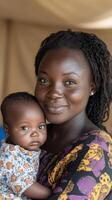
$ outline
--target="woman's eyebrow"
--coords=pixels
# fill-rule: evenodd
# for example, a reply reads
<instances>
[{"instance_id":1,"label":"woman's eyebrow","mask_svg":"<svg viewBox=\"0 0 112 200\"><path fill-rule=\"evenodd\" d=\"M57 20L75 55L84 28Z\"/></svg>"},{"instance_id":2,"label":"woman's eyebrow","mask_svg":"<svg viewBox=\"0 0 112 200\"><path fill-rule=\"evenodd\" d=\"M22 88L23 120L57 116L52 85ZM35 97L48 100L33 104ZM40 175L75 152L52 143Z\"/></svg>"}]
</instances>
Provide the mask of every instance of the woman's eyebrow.
<instances>
[{"instance_id":1,"label":"woman's eyebrow","mask_svg":"<svg viewBox=\"0 0 112 200\"><path fill-rule=\"evenodd\" d=\"M73 72L65 72L67 73L63 73L63 75L74 75L79 76L77 73Z\"/></svg>"},{"instance_id":2,"label":"woman's eyebrow","mask_svg":"<svg viewBox=\"0 0 112 200\"><path fill-rule=\"evenodd\" d=\"M63 72L63 76L70 75L74 75L79 77L79 74L78 74L74 72L65 72L64 74ZM47 72L43 71L40 71L39 74L43 74L47 75Z\"/></svg>"}]
</instances>

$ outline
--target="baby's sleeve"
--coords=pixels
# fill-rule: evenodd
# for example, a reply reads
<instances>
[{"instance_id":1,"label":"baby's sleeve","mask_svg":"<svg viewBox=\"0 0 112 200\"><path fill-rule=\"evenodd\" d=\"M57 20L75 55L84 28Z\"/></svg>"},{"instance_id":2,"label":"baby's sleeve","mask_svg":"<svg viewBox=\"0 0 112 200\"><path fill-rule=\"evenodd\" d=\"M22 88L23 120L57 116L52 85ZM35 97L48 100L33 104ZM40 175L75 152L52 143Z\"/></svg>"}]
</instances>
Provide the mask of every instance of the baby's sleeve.
<instances>
[{"instance_id":1,"label":"baby's sleeve","mask_svg":"<svg viewBox=\"0 0 112 200\"><path fill-rule=\"evenodd\" d=\"M26 154L26 159L22 158L21 155L20 156L17 152L9 158L11 159L6 161L6 169L7 183L8 185L15 195L20 196L22 195L24 191L30 187L36 180L37 171L35 170L34 169L33 163L31 163L29 156L28 159ZM38 163L40 161L36 162ZM38 159L38 157L36 158Z\"/></svg>"}]
</instances>

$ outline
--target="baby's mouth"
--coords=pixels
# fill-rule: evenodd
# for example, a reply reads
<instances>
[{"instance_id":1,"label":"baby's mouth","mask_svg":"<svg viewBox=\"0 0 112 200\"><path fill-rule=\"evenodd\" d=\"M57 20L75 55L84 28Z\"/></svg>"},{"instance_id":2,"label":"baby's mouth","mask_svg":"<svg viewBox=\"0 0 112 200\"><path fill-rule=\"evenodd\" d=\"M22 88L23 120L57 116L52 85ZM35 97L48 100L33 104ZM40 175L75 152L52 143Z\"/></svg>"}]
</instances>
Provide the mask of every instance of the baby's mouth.
<instances>
[{"instance_id":1,"label":"baby's mouth","mask_svg":"<svg viewBox=\"0 0 112 200\"><path fill-rule=\"evenodd\" d=\"M40 142L38 141L33 141L31 144L31 146L36 146L40 145Z\"/></svg>"}]
</instances>

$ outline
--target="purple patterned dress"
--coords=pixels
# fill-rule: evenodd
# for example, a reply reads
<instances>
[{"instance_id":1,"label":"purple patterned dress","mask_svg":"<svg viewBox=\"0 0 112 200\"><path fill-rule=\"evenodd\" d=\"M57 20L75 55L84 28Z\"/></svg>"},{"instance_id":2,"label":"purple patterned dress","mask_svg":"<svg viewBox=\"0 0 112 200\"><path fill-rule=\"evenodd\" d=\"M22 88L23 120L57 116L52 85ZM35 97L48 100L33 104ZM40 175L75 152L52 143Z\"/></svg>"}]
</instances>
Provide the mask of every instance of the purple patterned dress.
<instances>
[{"instance_id":1,"label":"purple patterned dress","mask_svg":"<svg viewBox=\"0 0 112 200\"><path fill-rule=\"evenodd\" d=\"M38 181L42 184L51 187L53 191L52 195L47 199L52 200L104 200L102 199L108 200L112 200L112 139L110 135L103 131L98 130L87 133L83 134L77 141L75 141L62 152L56 155L44 153L41 157L41 161L40 170L38 177Z\"/></svg>"}]
</instances>

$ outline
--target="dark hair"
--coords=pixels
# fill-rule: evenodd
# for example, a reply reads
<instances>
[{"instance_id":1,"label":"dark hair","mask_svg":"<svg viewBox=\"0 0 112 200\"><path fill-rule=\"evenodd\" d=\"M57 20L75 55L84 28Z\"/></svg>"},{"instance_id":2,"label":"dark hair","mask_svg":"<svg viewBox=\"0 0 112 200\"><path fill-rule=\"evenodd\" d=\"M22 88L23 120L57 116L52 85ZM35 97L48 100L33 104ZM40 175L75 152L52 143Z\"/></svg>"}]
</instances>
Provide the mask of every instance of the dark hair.
<instances>
[{"instance_id":1,"label":"dark hair","mask_svg":"<svg viewBox=\"0 0 112 200\"><path fill-rule=\"evenodd\" d=\"M30 94L26 92L14 92L16 93L12 93L5 97L2 102L1 105L1 112L4 120L5 116L6 112L7 114L8 108L8 107L14 103L19 101L20 102L31 102L38 103L36 97L31 94Z\"/></svg>"},{"instance_id":2,"label":"dark hair","mask_svg":"<svg viewBox=\"0 0 112 200\"><path fill-rule=\"evenodd\" d=\"M89 119L94 122L97 126L102 127L102 123L108 119L109 117L109 112L110 102L112 99L112 67L111 62L112 64L112 58L109 52L105 43L95 35L83 32L76 32L69 30L65 30L67 31L60 31L52 34L43 41L37 54L35 60L35 72L37 76L38 74L38 69L41 61L44 56L49 50L54 49L63 48L63 47L77 50L81 50L83 52L91 67L92 72L94 81L96 86L96 93L92 96L90 96L86 109L87 113Z\"/></svg>"}]
</instances>

